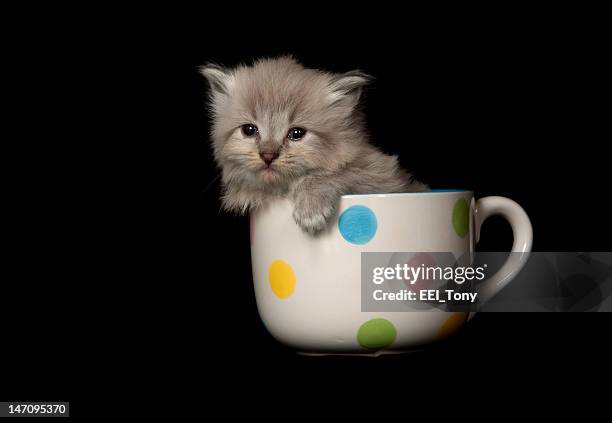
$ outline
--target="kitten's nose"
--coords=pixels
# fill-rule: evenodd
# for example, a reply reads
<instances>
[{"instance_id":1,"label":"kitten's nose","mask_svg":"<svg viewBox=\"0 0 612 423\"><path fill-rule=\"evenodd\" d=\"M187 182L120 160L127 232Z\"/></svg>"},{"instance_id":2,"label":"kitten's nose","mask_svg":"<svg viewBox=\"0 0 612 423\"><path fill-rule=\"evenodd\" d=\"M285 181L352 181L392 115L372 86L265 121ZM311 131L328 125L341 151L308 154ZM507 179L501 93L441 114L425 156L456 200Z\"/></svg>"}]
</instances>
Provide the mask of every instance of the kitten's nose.
<instances>
[{"instance_id":1,"label":"kitten's nose","mask_svg":"<svg viewBox=\"0 0 612 423\"><path fill-rule=\"evenodd\" d=\"M267 152L262 152L264 153L260 153L260 156L267 166L268 166L280 155L276 152L271 152L273 153Z\"/></svg>"}]
</instances>

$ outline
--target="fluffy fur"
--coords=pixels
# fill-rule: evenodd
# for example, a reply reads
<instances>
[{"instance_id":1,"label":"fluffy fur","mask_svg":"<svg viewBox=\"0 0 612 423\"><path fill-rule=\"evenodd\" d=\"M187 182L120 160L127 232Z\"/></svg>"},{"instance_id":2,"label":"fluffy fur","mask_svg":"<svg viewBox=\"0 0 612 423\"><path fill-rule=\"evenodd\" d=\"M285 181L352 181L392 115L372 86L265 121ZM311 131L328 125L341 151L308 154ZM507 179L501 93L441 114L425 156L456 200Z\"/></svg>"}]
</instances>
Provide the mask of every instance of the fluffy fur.
<instances>
[{"instance_id":1,"label":"fluffy fur","mask_svg":"<svg viewBox=\"0 0 612 423\"><path fill-rule=\"evenodd\" d=\"M398 166L397 157L384 154L369 143L362 114L358 106L363 88L371 78L359 71L337 74L306 68L290 57L257 60L253 65L227 69L214 65L208 65L200 68L210 85L210 107L212 115L212 136L214 156L222 171L223 205L226 210L244 213L265 205L274 198L289 197L294 203L293 217L301 228L310 233L317 233L326 227L328 220L333 218L340 195L422 191L428 188ZM295 127L305 128L307 132L303 138L292 142L287 136L289 129ZM259 131L256 137L246 137L240 127L246 124L256 125ZM262 152L278 154L277 158L268 166L261 157Z\"/></svg>"}]
</instances>

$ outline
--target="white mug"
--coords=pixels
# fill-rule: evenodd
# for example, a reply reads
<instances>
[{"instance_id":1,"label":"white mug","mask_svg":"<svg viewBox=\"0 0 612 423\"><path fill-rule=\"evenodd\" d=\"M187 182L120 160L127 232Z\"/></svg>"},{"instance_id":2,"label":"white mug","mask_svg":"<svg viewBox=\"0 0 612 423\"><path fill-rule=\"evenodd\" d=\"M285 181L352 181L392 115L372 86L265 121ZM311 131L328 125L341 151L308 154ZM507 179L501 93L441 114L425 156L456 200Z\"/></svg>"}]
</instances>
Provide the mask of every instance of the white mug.
<instances>
[{"instance_id":1,"label":"white mug","mask_svg":"<svg viewBox=\"0 0 612 423\"><path fill-rule=\"evenodd\" d=\"M454 333L468 320L468 313L433 311L383 312L362 312L361 307L361 252L451 252L458 255L473 252L484 220L491 215L501 215L510 223L514 236L512 260L508 261L481 285L480 296L489 299L510 282L526 262L532 245L532 228L528 216L516 202L504 197L486 197L475 201L472 192L459 190L434 190L430 192L342 196L336 216L324 232L316 236L305 233L297 226L292 217L293 205L287 200L279 200L251 214L251 244L253 279L258 310L265 327L279 341L305 354L347 354L376 355L414 350Z\"/></svg>"}]
</instances>

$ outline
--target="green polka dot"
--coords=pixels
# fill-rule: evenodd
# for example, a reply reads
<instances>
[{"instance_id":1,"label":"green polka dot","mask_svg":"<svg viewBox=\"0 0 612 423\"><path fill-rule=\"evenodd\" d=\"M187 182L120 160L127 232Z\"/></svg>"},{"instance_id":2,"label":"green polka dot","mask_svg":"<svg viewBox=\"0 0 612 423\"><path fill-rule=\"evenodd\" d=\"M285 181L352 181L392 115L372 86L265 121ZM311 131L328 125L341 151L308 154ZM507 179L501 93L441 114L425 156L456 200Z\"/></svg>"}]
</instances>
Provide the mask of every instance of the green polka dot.
<instances>
[{"instance_id":1,"label":"green polka dot","mask_svg":"<svg viewBox=\"0 0 612 423\"><path fill-rule=\"evenodd\" d=\"M469 207L467 202L464 198L460 198L462 199L457 200L453 208L452 215L452 223L455 230L458 236L463 238L467 235L469 228Z\"/></svg>"},{"instance_id":2,"label":"green polka dot","mask_svg":"<svg viewBox=\"0 0 612 423\"><path fill-rule=\"evenodd\" d=\"M372 319L362 324L358 331L357 340L362 347L370 349L380 349L389 346L395 341L396 335L396 329L390 321L380 318Z\"/></svg>"}]
</instances>

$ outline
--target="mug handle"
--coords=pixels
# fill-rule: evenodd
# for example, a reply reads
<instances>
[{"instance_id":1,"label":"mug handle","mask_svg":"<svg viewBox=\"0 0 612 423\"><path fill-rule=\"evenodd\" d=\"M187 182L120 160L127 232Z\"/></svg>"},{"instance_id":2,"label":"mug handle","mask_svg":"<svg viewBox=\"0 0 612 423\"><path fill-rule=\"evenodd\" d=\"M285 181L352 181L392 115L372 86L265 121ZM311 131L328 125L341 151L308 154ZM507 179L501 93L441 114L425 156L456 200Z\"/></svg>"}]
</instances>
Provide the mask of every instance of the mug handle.
<instances>
[{"instance_id":1,"label":"mug handle","mask_svg":"<svg viewBox=\"0 0 612 423\"><path fill-rule=\"evenodd\" d=\"M512 252L499 270L484 282L478 290L481 301L486 301L495 295L511 281L523 267L527 261L532 247L533 233L532 226L529 218L521 206L511 199L498 196L490 196L479 199L474 203L475 242L479 242L481 226L486 219L493 215L501 215L510 223L513 233L513 241Z\"/></svg>"}]
</instances>

